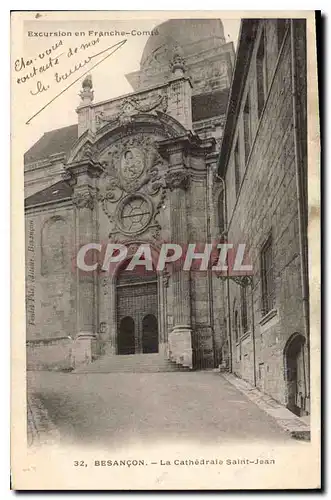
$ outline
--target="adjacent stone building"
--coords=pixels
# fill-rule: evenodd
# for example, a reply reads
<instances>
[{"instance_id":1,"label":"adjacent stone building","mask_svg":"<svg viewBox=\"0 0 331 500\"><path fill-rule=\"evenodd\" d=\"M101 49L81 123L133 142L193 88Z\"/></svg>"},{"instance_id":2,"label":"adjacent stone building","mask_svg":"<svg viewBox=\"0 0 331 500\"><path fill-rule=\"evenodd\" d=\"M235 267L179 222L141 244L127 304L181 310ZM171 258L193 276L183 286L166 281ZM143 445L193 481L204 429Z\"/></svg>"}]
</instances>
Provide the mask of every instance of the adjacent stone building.
<instances>
[{"instance_id":1,"label":"adjacent stone building","mask_svg":"<svg viewBox=\"0 0 331 500\"><path fill-rule=\"evenodd\" d=\"M223 139L219 160L219 174L224 181L223 201L226 213L225 235L228 242L246 242L253 267L253 277L229 280L227 288L228 322L231 370L299 414L309 413L309 330L307 237L307 136L306 43L305 20L276 20L244 20L242 23Z\"/></svg>"}]
</instances>

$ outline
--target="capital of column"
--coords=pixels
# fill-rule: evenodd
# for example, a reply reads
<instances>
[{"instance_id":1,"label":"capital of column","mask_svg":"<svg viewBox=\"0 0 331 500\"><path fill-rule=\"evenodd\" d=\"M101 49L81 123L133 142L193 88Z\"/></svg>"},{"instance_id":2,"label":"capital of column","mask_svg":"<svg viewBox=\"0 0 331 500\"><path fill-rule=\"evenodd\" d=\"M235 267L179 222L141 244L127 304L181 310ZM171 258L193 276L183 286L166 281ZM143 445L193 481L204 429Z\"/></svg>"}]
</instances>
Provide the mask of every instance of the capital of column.
<instances>
[{"instance_id":1,"label":"capital of column","mask_svg":"<svg viewBox=\"0 0 331 500\"><path fill-rule=\"evenodd\" d=\"M86 208L93 210L95 206L96 196L96 192L92 191L88 188L82 191L74 192L72 199L73 204L79 209Z\"/></svg>"},{"instance_id":2,"label":"capital of column","mask_svg":"<svg viewBox=\"0 0 331 500\"><path fill-rule=\"evenodd\" d=\"M195 133L188 131L186 135L163 140L158 142L157 145L158 150L161 156L169 160L170 164L174 166L174 165L178 164L178 159L181 157L183 161L189 154L195 156L199 156L203 155L204 157L213 151L215 147L215 140L213 137L205 139L202 139Z\"/></svg>"},{"instance_id":3,"label":"capital of column","mask_svg":"<svg viewBox=\"0 0 331 500\"><path fill-rule=\"evenodd\" d=\"M188 188L189 182L189 176L187 172L185 170L181 169L182 170L170 170L166 173L165 178L166 187L172 191L175 189L181 189L185 190Z\"/></svg>"}]
</instances>

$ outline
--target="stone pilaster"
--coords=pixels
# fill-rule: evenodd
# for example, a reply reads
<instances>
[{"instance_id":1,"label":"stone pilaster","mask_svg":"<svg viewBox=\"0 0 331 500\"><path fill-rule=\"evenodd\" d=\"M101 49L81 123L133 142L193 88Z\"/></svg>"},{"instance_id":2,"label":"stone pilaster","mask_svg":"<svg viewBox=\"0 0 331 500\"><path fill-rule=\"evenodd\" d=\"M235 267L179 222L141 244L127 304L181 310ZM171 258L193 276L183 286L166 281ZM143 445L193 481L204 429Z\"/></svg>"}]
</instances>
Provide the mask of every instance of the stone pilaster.
<instances>
[{"instance_id":1,"label":"stone pilaster","mask_svg":"<svg viewBox=\"0 0 331 500\"><path fill-rule=\"evenodd\" d=\"M192 91L192 85L188 77L180 77L178 78L172 78L169 83L168 94L169 97L168 102L168 108L167 113L171 116L178 120L187 130L192 130L192 107L191 103Z\"/></svg>"},{"instance_id":2,"label":"stone pilaster","mask_svg":"<svg viewBox=\"0 0 331 500\"><path fill-rule=\"evenodd\" d=\"M192 156L204 156L214 148L215 143L214 139L201 140L198 136L189 132L184 136L158 142L158 149L161 155L165 157L169 163L169 169L166 174L165 180L169 193L170 209L171 243L181 244L185 248L189 241L189 236L187 216L187 190L189 186L190 176L189 164ZM170 358L185 366L193 367L192 331L191 310L191 279L189 271L182 271L182 264L180 269L175 269L171 276L173 311L173 327L168 337Z\"/></svg>"},{"instance_id":3,"label":"stone pilaster","mask_svg":"<svg viewBox=\"0 0 331 500\"><path fill-rule=\"evenodd\" d=\"M98 217L96 197L97 191L97 179L102 171L102 167L98 164L94 163L92 159L84 159L67 167L68 174L75 180L74 191L72 201L75 208L75 218L76 224L75 228L76 252L84 245L90 243L96 243L98 239ZM97 297L97 270L85 272L79 269L75 261L76 273L76 307L77 315L74 350L75 365L91 361L96 345L96 336L98 324ZM97 256L93 255L93 262L96 262Z\"/></svg>"},{"instance_id":4,"label":"stone pilaster","mask_svg":"<svg viewBox=\"0 0 331 500\"><path fill-rule=\"evenodd\" d=\"M170 359L181 365L192 368L192 340L191 317L190 278L190 272L174 268L172 276L173 298L175 306L174 309L174 326L168 338ZM172 243L180 244L184 246L188 243L187 218L186 193L189 180L188 172L182 164L179 168L179 161L183 152L173 152L170 157L170 162L176 166L169 170L166 176L166 184L169 190L169 194L171 213L171 225Z\"/></svg>"}]
</instances>

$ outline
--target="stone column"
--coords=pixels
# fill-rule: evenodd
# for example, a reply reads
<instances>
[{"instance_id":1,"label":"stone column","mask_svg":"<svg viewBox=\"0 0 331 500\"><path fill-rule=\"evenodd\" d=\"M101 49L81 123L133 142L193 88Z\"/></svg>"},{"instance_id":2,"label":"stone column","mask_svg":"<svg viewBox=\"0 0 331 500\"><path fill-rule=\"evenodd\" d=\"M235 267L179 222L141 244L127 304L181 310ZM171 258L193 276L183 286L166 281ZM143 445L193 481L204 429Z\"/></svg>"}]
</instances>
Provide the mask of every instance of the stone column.
<instances>
[{"instance_id":1,"label":"stone column","mask_svg":"<svg viewBox=\"0 0 331 500\"><path fill-rule=\"evenodd\" d=\"M174 321L174 325L169 337L169 349L170 359L181 365L192 368L192 339L191 316L190 277L189 271L183 271L181 263L180 268L174 265L172 276L173 297L174 311L173 309ZM187 170L183 165L178 168L178 156L182 155L174 153L170 158L170 163L177 165L168 171L166 177L166 184L169 190L170 207L171 218L170 222L171 226L172 243L180 244L184 246L188 243L186 192L188 186L189 178Z\"/></svg>"},{"instance_id":2,"label":"stone column","mask_svg":"<svg viewBox=\"0 0 331 500\"><path fill-rule=\"evenodd\" d=\"M75 252L77 253L82 246L88 243L98 243L98 228L97 205L96 197L97 191L97 179L102 171L102 167L90 159L85 159L68 166L67 170L76 182L74 186L74 192L72 200L75 208L76 232L76 245ZM91 361L96 348L96 337L98 321L97 314L97 295L96 291L97 271L91 271L85 272L79 269L76 260L75 265L76 271L77 303L76 301L77 317L75 341L73 351L76 365L92 362ZM97 262L98 254L93 255L93 262Z\"/></svg>"}]
</instances>

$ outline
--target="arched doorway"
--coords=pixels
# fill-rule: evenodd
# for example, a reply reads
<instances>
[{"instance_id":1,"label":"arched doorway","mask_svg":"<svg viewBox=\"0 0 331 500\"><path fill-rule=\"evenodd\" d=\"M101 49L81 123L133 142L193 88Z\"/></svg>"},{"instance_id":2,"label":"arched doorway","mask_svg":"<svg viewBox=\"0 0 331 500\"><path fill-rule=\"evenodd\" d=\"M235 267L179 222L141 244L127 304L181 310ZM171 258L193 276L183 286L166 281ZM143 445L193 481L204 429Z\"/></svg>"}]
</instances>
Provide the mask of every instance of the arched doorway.
<instances>
[{"instance_id":1,"label":"arched doorway","mask_svg":"<svg viewBox=\"0 0 331 500\"><path fill-rule=\"evenodd\" d=\"M118 354L135 354L135 323L132 317L127 316L121 319L119 327L118 344Z\"/></svg>"},{"instance_id":2,"label":"arched doorway","mask_svg":"<svg viewBox=\"0 0 331 500\"><path fill-rule=\"evenodd\" d=\"M152 314L148 314L143 318L142 327L142 341L143 353L158 353L158 325L157 318Z\"/></svg>"},{"instance_id":3,"label":"arched doorway","mask_svg":"<svg viewBox=\"0 0 331 500\"><path fill-rule=\"evenodd\" d=\"M305 414L306 383L305 378L305 365L304 352L305 338L302 334L296 333L289 338L286 344L284 351L284 357L285 377L287 389L287 408L298 416Z\"/></svg>"},{"instance_id":4,"label":"arched doorway","mask_svg":"<svg viewBox=\"0 0 331 500\"><path fill-rule=\"evenodd\" d=\"M146 271L142 266L138 266L132 271L126 271L128 262L125 262L118 274L116 280L116 305L117 327L117 354L132 354L158 352L159 348L158 329L158 292L157 275L155 271ZM132 321L130 326L127 319L129 316ZM122 320L126 321L123 327Z\"/></svg>"}]
</instances>

